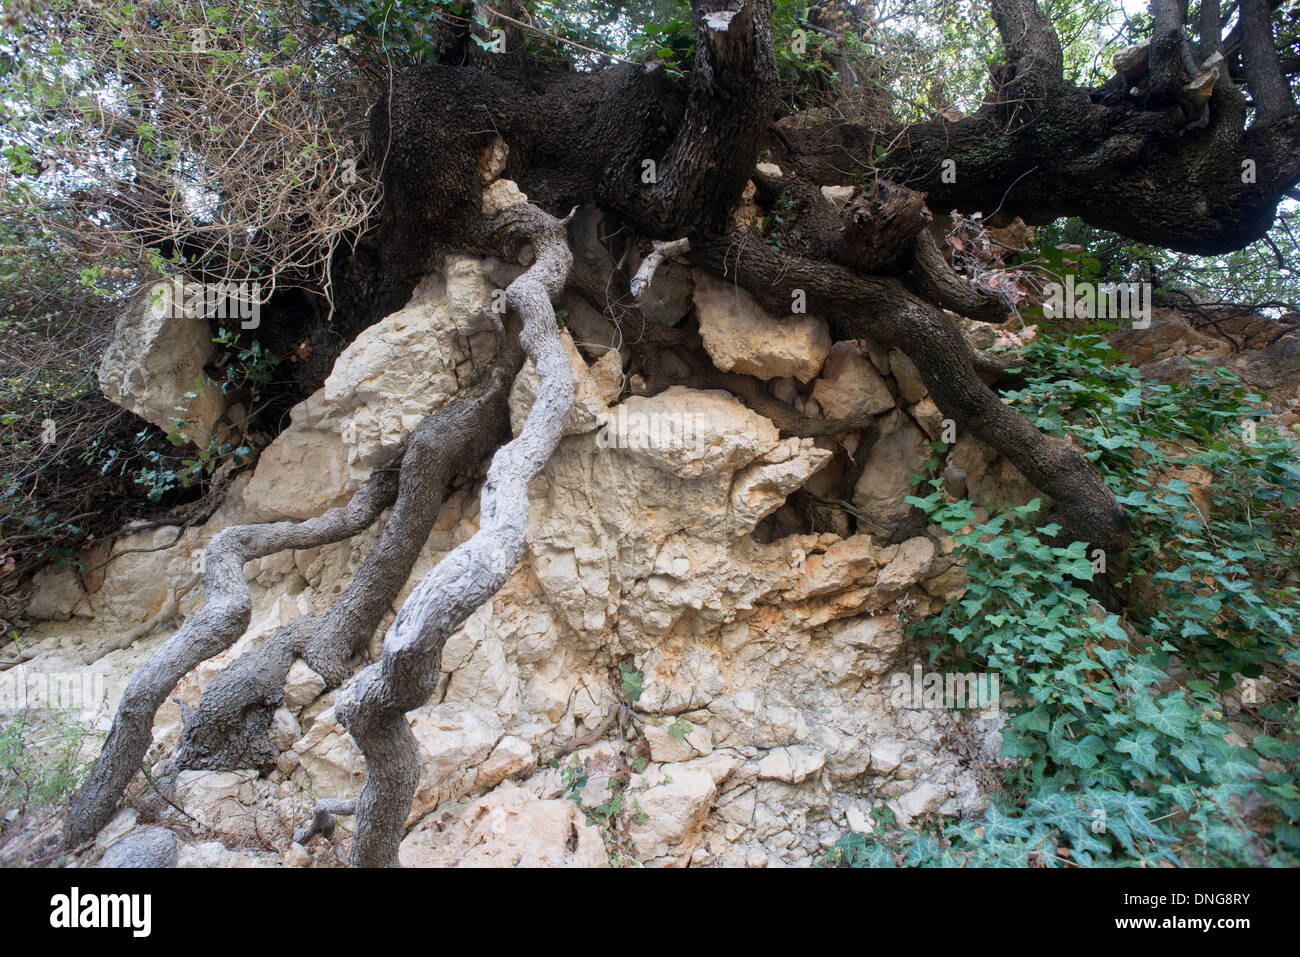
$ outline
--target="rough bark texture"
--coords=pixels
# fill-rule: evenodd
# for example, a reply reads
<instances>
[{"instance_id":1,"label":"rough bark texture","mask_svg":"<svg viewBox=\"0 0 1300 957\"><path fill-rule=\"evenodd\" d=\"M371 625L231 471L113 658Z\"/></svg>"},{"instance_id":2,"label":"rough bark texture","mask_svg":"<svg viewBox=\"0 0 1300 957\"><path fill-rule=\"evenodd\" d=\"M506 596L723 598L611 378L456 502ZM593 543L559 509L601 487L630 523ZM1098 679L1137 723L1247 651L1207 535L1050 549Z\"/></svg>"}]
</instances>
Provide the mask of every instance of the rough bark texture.
<instances>
[{"instance_id":1,"label":"rough bark texture","mask_svg":"<svg viewBox=\"0 0 1300 957\"><path fill-rule=\"evenodd\" d=\"M873 166L876 145L890 148L879 172L897 183L925 192L931 209L1019 215L1033 225L1070 215L1145 242L1196 254L1222 254L1259 239L1272 224L1278 202L1300 177L1300 119L1289 104L1289 88L1277 116L1267 109L1246 129L1246 105L1241 93L1222 77L1215 85L1206 116L1188 116L1182 102L1163 103L1150 76L1136 81L1136 96L1121 76L1093 91L1074 87L1061 79L1058 42L1031 0L993 0L992 6L1008 53L1008 64L994 70L995 90L977 113L953 122L944 118L878 130L866 124L794 116L778 124L791 149L773 149L810 181L821 184L846 182L846 171ZM1267 73L1279 70L1266 16L1267 45L1260 43L1262 66L1246 71L1255 98L1270 87ZM1242 162L1253 159L1258 174L1252 182L1243 182ZM944 182L944 161L955 162L956 182ZM1176 54L1168 62L1169 71L1183 73Z\"/></svg>"},{"instance_id":2,"label":"rough bark texture","mask_svg":"<svg viewBox=\"0 0 1300 957\"><path fill-rule=\"evenodd\" d=\"M520 435L495 454L482 493L480 527L472 538L449 553L415 588L386 635L381 659L358 674L341 692L334 712L365 754L368 775L356 803L357 824L351 859L356 866L393 866L419 776L418 749L405 714L425 703L437 686L442 649L449 635L500 588L522 556L528 522L528 486L554 452L573 402L573 385L569 361L561 344L550 299L561 293L571 260L563 225L533 205L519 204L499 214L532 243L536 261L506 289L507 302L523 320L521 342L540 375L537 398Z\"/></svg>"},{"instance_id":3,"label":"rough bark texture","mask_svg":"<svg viewBox=\"0 0 1300 957\"><path fill-rule=\"evenodd\" d=\"M1034 485L1054 498L1057 512L1048 519L1062 522L1063 536L1088 541L1112 554L1124 550L1129 535L1126 515L1078 449L1063 440L1040 433L1026 418L1005 404L980 378L975 367L975 354L956 325L939 310L918 297L898 278L864 275L833 264L807 259L793 259L738 231L720 240L694 242L692 257L697 264L746 288L770 311L787 309L794 289L806 292L809 312L827 318L837 339L868 338L900 349L914 361L938 407L962 429L968 429L1007 457Z\"/></svg>"},{"instance_id":4,"label":"rough bark texture","mask_svg":"<svg viewBox=\"0 0 1300 957\"><path fill-rule=\"evenodd\" d=\"M333 688L351 675L350 660L371 640L381 619L396 598L427 539L452 477L470 471L508 431L508 394L523 358L519 348L503 342L496 364L472 393L422 422L414 431L401 458L398 494L380 539L329 612L294 620L220 673L205 689L199 706L186 715L176 758L176 768L234 769L273 765L279 753L266 737L274 710L282 704L284 680L295 658L300 657Z\"/></svg>"},{"instance_id":5,"label":"rough bark texture","mask_svg":"<svg viewBox=\"0 0 1300 957\"><path fill-rule=\"evenodd\" d=\"M367 528L395 496L397 483L394 475L381 471L345 506L332 509L317 518L298 523L282 522L228 528L215 536L205 549L202 581L206 599L198 611L160 647L132 679L124 693L101 754L73 800L64 829L68 846L78 846L91 839L112 815L125 788L137 772L152 740L152 727L157 711L186 672L231 646L245 632L251 617L251 600L243 569L245 562L289 548L304 549L340 541Z\"/></svg>"},{"instance_id":6,"label":"rough bark texture","mask_svg":"<svg viewBox=\"0 0 1300 957\"><path fill-rule=\"evenodd\" d=\"M998 450L1053 501L1063 534L1117 553L1127 543L1127 517L1078 449L1040 433L979 377L999 374L999 362L973 352L944 309L987 322L1007 318L1007 303L954 273L925 227L932 208L1018 214L1035 223L1066 214L1170 248L1211 254L1237 248L1264 233L1283 194L1300 179L1300 121L1272 49L1269 0L1242 3L1241 27L1220 42L1217 9L1204 11L1201 57L1240 50L1257 114L1248 129L1246 100L1221 71L1210 81L1207 103L1182 84L1197 65L1182 42L1184 6L1159 0L1148 74L1134 86L1122 76L1091 92L1063 82L1060 41L1035 0L991 0L1007 61L994 67L988 100L974 116L887 129L799 115L771 127L777 105L770 0L692 0L697 52L688 80L674 80L658 61L584 74L537 71L518 51L498 61L465 43L466 66L428 66L401 77L373 111L370 144L381 167L387 201L369 255L383 266L377 287L403 290L430 269L440 248L532 243L533 264L506 292L522 324L521 343L541 375L538 397L521 435L497 451L484 487L479 532L445 558L414 590L385 638L382 656L344 685L335 713L365 753L368 774L359 797L323 807L304 835L332 826L332 814L356 812L354 865L392 866L418 776L417 751L405 714L430 698L447 637L505 581L522 553L528 514L527 488L558 443L574 391L550 302L566 283L602 309L603 281L572 265L560 217L578 203L597 202L644 238L674 241L696 267L748 289L774 316L787 313L795 289L806 294L808 312L827 318L837 339L869 338L909 355L942 412ZM185 720L179 767L257 767L275 759L265 733L292 660L300 655L334 687L347 681L352 664L411 571L452 475L481 460L505 433L505 397L522 355L507 345L480 389L441 410L416 429L397 471L380 470L350 504L311 521L228 528L207 547L203 606L146 664L128 686L102 754L74 801L66 832L70 845L83 844L106 822L148 749L155 712L186 671L238 641L251 616L243 563L288 548L307 548L355 535L393 504L383 536L334 608L286 627L218 676ZM510 146L505 171L531 198L485 223L480 210L479 150L498 135ZM697 369L703 380L739 394L784 430L806 435L875 428L870 422L818 423L783 412L756 380ZM730 220L750 178L766 203L782 197L798 211L780 250ZM840 206L820 187L870 181ZM784 172L778 179L755 172L765 144ZM944 160L956 161L956 183L943 181ZM1244 182L1242 160L1254 159L1258 176ZM877 169L875 146L889 143L891 152ZM662 342L691 332L662 329Z\"/></svg>"}]
</instances>

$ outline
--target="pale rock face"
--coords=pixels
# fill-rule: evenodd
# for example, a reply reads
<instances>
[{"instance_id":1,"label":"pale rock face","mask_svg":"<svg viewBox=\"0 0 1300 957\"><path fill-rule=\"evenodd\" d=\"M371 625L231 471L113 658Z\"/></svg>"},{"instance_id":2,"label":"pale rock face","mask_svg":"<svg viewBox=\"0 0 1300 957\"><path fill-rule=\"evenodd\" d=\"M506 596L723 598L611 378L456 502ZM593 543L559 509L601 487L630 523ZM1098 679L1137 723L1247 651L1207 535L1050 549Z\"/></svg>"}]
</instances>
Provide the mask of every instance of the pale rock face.
<instances>
[{"instance_id":1,"label":"pale rock face","mask_svg":"<svg viewBox=\"0 0 1300 957\"><path fill-rule=\"evenodd\" d=\"M720 622L736 604L747 609L759 595L789 575L790 546L740 543L740 554L753 548L757 561L781 562L755 580L755 570L727 543L747 534L832 456L808 439L781 440L772 424L724 394L674 387L652 398L632 397L611 412L601 434L566 438L533 487L528 545L534 572L555 607L574 630L598 635L623 603L633 606L631 619L624 618L618 627L661 635L690 612Z\"/></svg>"},{"instance_id":2,"label":"pale rock face","mask_svg":"<svg viewBox=\"0 0 1300 957\"><path fill-rule=\"evenodd\" d=\"M843 209L849 202L852 198L855 191L853 186L846 185L844 186L823 186L821 190L824 198L838 208Z\"/></svg>"},{"instance_id":3,"label":"pale rock face","mask_svg":"<svg viewBox=\"0 0 1300 957\"><path fill-rule=\"evenodd\" d=\"M284 695L287 704L292 708L301 708L308 704L326 689L325 679L311 669L303 660L297 659L292 664L286 677Z\"/></svg>"},{"instance_id":4,"label":"pale rock face","mask_svg":"<svg viewBox=\"0 0 1300 957\"><path fill-rule=\"evenodd\" d=\"M508 157L509 147L505 140L499 136L494 136L491 142L480 150L478 161L478 169L481 181L486 184L498 178L504 171Z\"/></svg>"},{"instance_id":5,"label":"pale rock face","mask_svg":"<svg viewBox=\"0 0 1300 957\"><path fill-rule=\"evenodd\" d=\"M826 762L825 754L821 750L796 746L776 748L768 752L758 765L758 774L761 779L772 779L794 784L800 783L823 768Z\"/></svg>"},{"instance_id":6,"label":"pale rock face","mask_svg":"<svg viewBox=\"0 0 1300 957\"><path fill-rule=\"evenodd\" d=\"M600 833L585 821L576 803L566 800L537 800L518 787L504 787L468 804L443 829L430 821L413 830L402 843L398 853L401 865L412 867L599 867L608 860Z\"/></svg>"},{"instance_id":7,"label":"pale rock face","mask_svg":"<svg viewBox=\"0 0 1300 957\"><path fill-rule=\"evenodd\" d=\"M441 680L431 701L408 716L420 749L421 772L401 860L411 864L599 865L607 850L581 813L623 788L624 807L645 812L629 823L635 857L655 865L785 866L811 863L849 819L887 801L952 813L978 810L983 799L942 743L947 713L893 707L888 676L909 665L900 608L923 617L961 587L951 561L926 535L883 548L866 535L796 534L760 543L754 527L827 464L833 454L810 439L782 439L773 424L725 394L679 387L606 409L621 375L616 352L606 350L581 366L607 419L577 425L529 489L530 513L525 556L499 592L468 618L443 647ZM33 628L42 656L31 664L49 671L156 612L169 586L191 574L195 553L221 528L258 517L266 501L288 503L337 474L336 499L400 433L359 429L345 447L339 425L389 410L408 411L408 395L419 392L422 415L464 384L471 347L452 340L514 271L485 260L453 258L403 312L420 334L383 320L403 346L365 340L341 357L330 379L346 385L327 386L311 400L331 411L316 420L302 412L286 434L338 468L309 474L285 457L266 453L246 496L236 484L219 514L166 549L177 529L148 530L114 544L161 549L116 560L87 599L101 619L42 623ZM272 737L284 750L270 779L210 772L185 780L186 807L247 851L182 842L181 866L305 863L289 844L316 797L356 795L365 777L365 760L334 717L335 692L299 661L287 682L285 707L272 719ZM296 617L328 609L377 539L379 524L352 540L248 563L253 623L240 643L186 675L172 696L193 707L205 683L250 645ZM477 529L481 478L449 495L397 604L444 554ZM637 713L570 758L598 762L578 795L545 763L556 748L595 729L624 707ZM112 709L130 675L171 631L158 632L87 667L110 674L107 705ZM613 772L624 747L648 746L652 763L628 781ZM922 436L905 412L893 412L888 435L910 455ZM159 713L154 740L167 747L179 731L180 707L170 700ZM650 441L632 443L631 411L658 423ZM876 466L885 480L916 468L905 454L897 466ZM314 840L306 850L316 862L332 859L329 846ZM404 352L412 365L387 367L376 357ZM980 714L995 747L999 717ZM685 413L704 415L687 443ZM197 588L181 606L191 612L202 596ZM252 851L270 834L275 853Z\"/></svg>"},{"instance_id":8,"label":"pale rock face","mask_svg":"<svg viewBox=\"0 0 1300 957\"><path fill-rule=\"evenodd\" d=\"M124 536L114 543L114 552L125 553L106 566L101 587L89 597L97 614L134 622L143 622L161 610L170 590L186 580L200 566L202 547L208 538L193 529L183 531L175 526L165 526Z\"/></svg>"},{"instance_id":9,"label":"pale rock face","mask_svg":"<svg viewBox=\"0 0 1300 957\"><path fill-rule=\"evenodd\" d=\"M836 623L832 631L836 643L843 646L851 657L851 672L855 674L879 676L887 673L898 659L905 640L902 625L896 618L884 615L875 615L852 618Z\"/></svg>"},{"instance_id":10,"label":"pale rock face","mask_svg":"<svg viewBox=\"0 0 1300 957\"><path fill-rule=\"evenodd\" d=\"M937 555L937 548L927 537L918 536L907 540L898 546L894 556L880 573L876 581L877 589L891 594L903 590L926 577L932 568Z\"/></svg>"},{"instance_id":11,"label":"pale rock face","mask_svg":"<svg viewBox=\"0 0 1300 957\"><path fill-rule=\"evenodd\" d=\"M418 285L406 307L363 331L340 357L323 387L291 411L291 425L262 452L252 479L244 490L244 501L264 518L309 518L348 501L376 467L387 463L408 433L487 369L496 348L491 309L517 270L494 261L465 256L448 256L442 273L433 273Z\"/></svg>"},{"instance_id":12,"label":"pale rock face","mask_svg":"<svg viewBox=\"0 0 1300 957\"><path fill-rule=\"evenodd\" d=\"M944 418L943 414L931 397L927 396L908 410L912 417L922 429L930 440L935 441L940 440L943 433Z\"/></svg>"},{"instance_id":13,"label":"pale rock face","mask_svg":"<svg viewBox=\"0 0 1300 957\"><path fill-rule=\"evenodd\" d=\"M709 755L712 751L712 737L707 727L691 725L688 721L680 727L676 721L669 723L666 719L658 724L647 723L642 729L650 748L652 760L659 762L678 762Z\"/></svg>"},{"instance_id":14,"label":"pale rock face","mask_svg":"<svg viewBox=\"0 0 1300 957\"><path fill-rule=\"evenodd\" d=\"M207 447L225 410L225 398L203 369L214 358L216 350L207 318L187 309L175 296L176 283L161 283L128 305L118 318L113 337L101 361L98 372L100 388L109 400L169 432L178 417L187 423L177 431L200 448ZM186 299L202 287L193 284L193 289L184 286Z\"/></svg>"},{"instance_id":15,"label":"pale rock face","mask_svg":"<svg viewBox=\"0 0 1300 957\"><path fill-rule=\"evenodd\" d=\"M595 428L599 418L605 413L609 383L598 383L577 349L568 331L564 329L559 336L571 364L574 383L574 403L566 422L563 435L583 434ZM512 430L517 437L522 431L523 426L536 398L539 379L535 366L531 359L527 359L513 385L509 398L509 407Z\"/></svg>"},{"instance_id":16,"label":"pale rock face","mask_svg":"<svg viewBox=\"0 0 1300 957\"><path fill-rule=\"evenodd\" d=\"M898 349L891 351L889 358L890 368L898 386L900 396L908 403L916 403L926 396L927 390L913 361Z\"/></svg>"},{"instance_id":17,"label":"pale rock face","mask_svg":"<svg viewBox=\"0 0 1300 957\"><path fill-rule=\"evenodd\" d=\"M288 708L279 708L273 713L272 725L268 736L272 743L283 752L289 750L295 741L299 739L302 733L300 724Z\"/></svg>"},{"instance_id":18,"label":"pale rock face","mask_svg":"<svg viewBox=\"0 0 1300 957\"><path fill-rule=\"evenodd\" d=\"M236 851L229 849L219 841L212 841L195 844L185 844L180 847L177 868L243 868L277 866L280 862L277 856L272 854L262 854L246 851Z\"/></svg>"},{"instance_id":19,"label":"pale rock face","mask_svg":"<svg viewBox=\"0 0 1300 957\"><path fill-rule=\"evenodd\" d=\"M481 787L492 787L533 767L535 759L532 747L521 738L509 735L501 740L491 752L481 767L477 784Z\"/></svg>"},{"instance_id":20,"label":"pale rock face","mask_svg":"<svg viewBox=\"0 0 1300 957\"><path fill-rule=\"evenodd\" d=\"M256 803L258 795L256 784L258 772L254 770L227 771L187 770L177 774L175 784L175 800L190 815L218 832L239 836L244 836L256 831L256 815L250 811L250 806Z\"/></svg>"},{"instance_id":21,"label":"pale rock face","mask_svg":"<svg viewBox=\"0 0 1300 957\"><path fill-rule=\"evenodd\" d=\"M886 525L901 521L909 514L911 507L905 500L914 490L909 476L919 472L930 454L922 431L909 420L901 423L872 447L861 475L855 487L853 503L866 511L877 524Z\"/></svg>"},{"instance_id":22,"label":"pale rock face","mask_svg":"<svg viewBox=\"0 0 1300 957\"><path fill-rule=\"evenodd\" d=\"M932 783L925 783L902 796L897 803L897 816L901 824L910 823L912 819L928 813L936 812L948 798L948 791Z\"/></svg>"},{"instance_id":23,"label":"pale rock face","mask_svg":"<svg viewBox=\"0 0 1300 957\"><path fill-rule=\"evenodd\" d=\"M74 570L57 571L52 568L43 568L34 575L31 582L32 594L26 608L27 616L35 619L65 621L77 614L92 617L86 594Z\"/></svg>"},{"instance_id":24,"label":"pale rock face","mask_svg":"<svg viewBox=\"0 0 1300 957\"><path fill-rule=\"evenodd\" d=\"M817 376L831 347L829 329L823 319L802 315L778 318L767 314L747 292L696 272L694 299L705 349L719 369L752 375L765 380L788 377L807 383Z\"/></svg>"},{"instance_id":25,"label":"pale rock face","mask_svg":"<svg viewBox=\"0 0 1300 957\"><path fill-rule=\"evenodd\" d=\"M482 195L481 209L485 216L492 216L507 207L528 201L527 195L522 192L514 181L506 179L496 179L485 188Z\"/></svg>"},{"instance_id":26,"label":"pale rock face","mask_svg":"<svg viewBox=\"0 0 1300 957\"><path fill-rule=\"evenodd\" d=\"M652 784L637 795L645 819L630 826L629 833L638 854L647 866L684 866L701 838L706 817L717 792L717 786L711 774L705 769L680 764L663 766L662 783Z\"/></svg>"},{"instance_id":27,"label":"pale rock face","mask_svg":"<svg viewBox=\"0 0 1300 957\"><path fill-rule=\"evenodd\" d=\"M832 347L820 377L815 381L812 396L819 404L824 417L831 420L880 414L894 407L895 400L883 378L878 374L870 361L859 353L850 342L838 342Z\"/></svg>"},{"instance_id":28,"label":"pale rock face","mask_svg":"<svg viewBox=\"0 0 1300 957\"><path fill-rule=\"evenodd\" d=\"M775 448L778 443L778 431L769 420L752 412L728 393L717 391L703 391L675 386L652 397L633 396L623 402L615 413L602 416L602 433L597 439L604 448L613 448L637 461L686 480L734 472Z\"/></svg>"}]
</instances>

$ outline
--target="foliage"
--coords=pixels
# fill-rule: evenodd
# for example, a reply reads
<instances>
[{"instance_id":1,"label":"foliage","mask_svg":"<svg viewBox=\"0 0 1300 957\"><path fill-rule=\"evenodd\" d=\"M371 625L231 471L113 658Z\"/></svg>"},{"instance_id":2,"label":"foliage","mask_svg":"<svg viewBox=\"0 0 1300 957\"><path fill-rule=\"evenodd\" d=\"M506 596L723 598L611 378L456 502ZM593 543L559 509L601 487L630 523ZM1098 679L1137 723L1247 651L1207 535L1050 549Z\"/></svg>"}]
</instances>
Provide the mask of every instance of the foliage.
<instances>
[{"instance_id":1,"label":"foliage","mask_svg":"<svg viewBox=\"0 0 1300 957\"><path fill-rule=\"evenodd\" d=\"M26 224L51 247L94 251L91 280L111 268L147 281L179 265L214 280L259 281L270 291L279 283L319 282L336 246L360 229L377 202L377 190L357 168L359 126L372 93L350 81L337 45L311 33L293 5L212 7L191 1L175 4L121 0L55 0L37 7L22 0L6 0L20 28L0 48L5 54L0 75L4 177L0 181L0 213Z\"/></svg>"},{"instance_id":2,"label":"foliage","mask_svg":"<svg viewBox=\"0 0 1300 957\"><path fill-rule=\"evenodd\" d=\"M49 863L51 856L45 850L57 841L58 829L65 803L80 782L91 756L86 746L90 732L73 711L50 710L30 708L0 716L0 866L30 865L36 863Z\"/></svg>"},{"instance_id":3,"label":"foliage","mask_svg":"<svg viewBox=\"0 0 1300 957\"><path fill-rule=\"evenodd\" d=\"M1175 287L1185 291L1200 304L1227 304L1278 311L1300 312L1300 274L1294 265L1300 258L1300 207L1284 200L1276 222L1265 238L1233 252L1216 256L1196 256L1138 243L1113 233L1091 227L1077 219L1064 219L1038 230L1038 239L1044 244L1081 246L1095 262L1096 277L1102 281L1149 281L1160 290Z\"/></svg>"},{"instance_id":4,"label":"foliage","mask_svg":"<svg viewBox=\"0 0 1300 957\"><path fill-rule=\"evenodd\" d=\"M932 655L957 670L994 671L1016 700L1002 738L1011 798L988 812L983 823L844 838L831 858L840 863L1007 863L1150 864L1160 862L1215 864L1295 863L1300 856L1300 799L1295 780L1300 761L1300 716L1296 708L1298 589L1285 578L1298 565L1296 535L1300 475L1292 445L1260 428L1252 444L1241 425L1258 417L1255 401L1226 370L1199 373L1180 388L1145 380L1093 332L1035 344L1026 354L1025 387L1005 396L1046 431L1075 438L1134 520L1129 563L1105 571L1129 602L1131 622L1105 612L1086 592L1105 556L1090 555L1084 542L1055 542L1056 524L1035 525L1039 500L983 519L966 500L948 501L939 479L928 496L912 500L953 537L970 582L963 598L910 630L935 642ZM1243 823L1244 807L1260 801L1274 822L1264 840Z\"/></svg>"}]
</instances>

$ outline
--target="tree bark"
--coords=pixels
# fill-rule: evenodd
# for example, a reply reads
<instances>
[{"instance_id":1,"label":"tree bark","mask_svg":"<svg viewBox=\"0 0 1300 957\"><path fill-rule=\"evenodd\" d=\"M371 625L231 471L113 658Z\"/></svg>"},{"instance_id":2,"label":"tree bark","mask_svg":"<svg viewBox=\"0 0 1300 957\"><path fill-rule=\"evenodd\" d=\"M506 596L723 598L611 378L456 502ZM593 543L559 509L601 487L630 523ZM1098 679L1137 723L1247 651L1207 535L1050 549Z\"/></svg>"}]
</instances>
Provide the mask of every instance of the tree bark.
<instances>
[{"instance_id":1,"label":"tree bark","mask_svg":"<svg viewBox=\"0 0 1300 957\"><path fill-rule=\"evenodd\" d=\"M449 553L415 588L386 635L380 661L367 667L342 689L334 712L358 744L367 761L367 776L356 804L357 823L351 863L362 867L395 866L419 772L418 749L405 714L425 703L436 688L444 643L475 609L497 592L522 556L529 515L528 487L556 449L574 397L570 363L561 344L550 299L561 294L571 259L563 224L533 205L519 204L499 214L510 219L507 226L532 242L536 261L506 289L507 302L523 318L522 343L539 374L538 394L520 435L496 453L483 488L480 527L472 538Z\"/></svg>"}]
</instances>

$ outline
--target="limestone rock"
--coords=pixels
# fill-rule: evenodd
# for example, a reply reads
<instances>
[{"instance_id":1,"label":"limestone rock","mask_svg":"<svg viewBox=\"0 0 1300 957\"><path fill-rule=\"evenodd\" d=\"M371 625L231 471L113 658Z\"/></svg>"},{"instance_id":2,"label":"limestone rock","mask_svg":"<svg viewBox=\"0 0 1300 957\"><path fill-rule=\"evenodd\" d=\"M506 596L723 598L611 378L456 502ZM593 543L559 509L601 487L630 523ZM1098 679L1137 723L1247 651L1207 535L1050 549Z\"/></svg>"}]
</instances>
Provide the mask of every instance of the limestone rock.
<instances>
[{"instance_id":1,"label":"limestone rock","mask_svg":"<svg viewBox=\"0 0 1300 957\"><path fill-rule=\"evenodd\" d=\"M91 616L86 594L75 572L70 569L59 571L49 566L38 571L31 580L32 593L26 608L27 617L35 619L66 621L79 612L87 616Z\"/></svg>"},{"instance_id":2,"label":"limestone rock","mask_svg":"<svg viewBox=\"0 0 1300 957\"><path fill-rule=\"evenodd\" d=\"M921 378L919 371L912 360L899 350L891 350L889 357L890 369L895 378L901 398L910 403L916 403L926 396L927 390Z\"/></svg>"},{"instance_id":3,"label":"limestone rock","mask_svg":"<svg viewBox=\"0 0 1300 957\"><path fill-rule=\"evenodd\" d=\"M173 431L175 419L185 423L176 431L202 449L207 446L225 409L224 396L203 370L216 354L208 319L191 309L187 312L186 303L203 288L197 284L182 286L184 302L176 296L176 282L163 282L127 305L119 316L114 333L98 368L98 382L106 398L166 431Z\"/></svg>"},{"instance_id":4,"label":"limestone rock","mask_svg":"<svg viewBox=\"0 0 1300 957\"><path fill-rule=\"evenodd\" d=\"M771 751L759 761L758 773L760 778L778 780L793 784L800 783L823 768L826 762L825 753L819 750L798 746L777 748Z\"/></svg>"},{"instance_id":5,"label":"limestone rock","mask_svg":"<svg viewBox=\"0 0 1300 957\"><path fill-rule=\"evenodd\" d=\"M879 590L889 592L904 590L912 585L921 581L930 571L934 564L938 551L934 543L924 536L917 536L907 540L898 546L893 557L877 577L876 584Z\"/></svg>"},{"instance_id":6,"label":"limestone rock","mask_svg":"<svg viewBox=\"0 0 1300 957\"><path fill-rule=\"evenodd\" d=\"M745 291L697 272L694 291L694 300L705 349L719 369L752 375L765 380L788 377L807 383L817 376L832 345L826 321L811 316L799 315L779 319L770 315Z\"/></svg>"},{"instance_id":7,"label":"limestone rock","mask_svg":"<svg viewBox=\"0 0 1300 957\"><path fill-rule=\"evenodd\" d=\"M523 193L515 182L507 179L496 179L483 189L481 208L484 215L489 217L494 215L507 207L528 201L527 195Z\"/></svg>"},{"instance_id":8,"label":"limestone rock","mask_svg":"<svg viewBox=\"0 0 1300 957\"><path fill-rule=\"evenodd\" d=\"M721 391L702 391L676 385L652 397L630 396L614 413L604 415L602 434L598 439L604 447L613 448L638 461L687 480L737 471L778 445L779 433L771 421L751 411L729 394Z\"/></svg>"},{"instance_id":9,"label":"limestone rock","mask_svg":"<svg viewBox=\"0 0 1300 957\"><path fill-rule=\"evenodd\" d=\"M244 489L244 502L264 518L309 518L346 502L377 466L385 465L411 430L475 379L474 365L486 369L497 343L491 317L495 291L509 283L511 270L492 260L466 256L448 256L442 271L433 273L418 284L407 306L363 331L339 357L323 387L291 411L291 424L262 452L252 479Z\"/></svg>"},{"instance_id":10,"label":"limestone rock","mask_svg":"<svg viewBox=\"0 0 1300 957\"><path fill-rule=\"evenodd\" d=\"M284 691L285 701L292 708L301 708L308 704L326 689L326 680L313 670L301 659L295 659L286 676Z\"/></svg>"},{"instance_id":11,"label":"limestone rock","mask_svg":"<svg viewBox=\"0 0 1300 957\"><path fill-rule=\"evenodd\" d=\"M606 412L606 402L602 395L602 388L594 380L586 363L578 351L568 331L564 329L559 336L573 369L574 403L566 421L563 435L581 434L596 429L599 418ZM519 435L536 398L539 379L532 360L528 359L515 379L509 398L509 409L513 434Z\"/></svg>"},{"instance_id":12,"label":"limestone rock","mask_svg":"<svg viewBox=\"0 0 1300 957\"><path fill-rule=\"evenodd\" d=\"M534 755L532 747L521 738L508 734L494 747L481 767L477 784L481 787L492 787L507 779L528 770L534 763Z\"/></svg>"},{"instance_id":13,"label":"limestone rock","mask_svg":"<svg viewBox=\"0 0 1300 957\"><path fill-rule=\"evenodd\" d=\"M504 171L509 151L508 145L502 137L494 136L491 142L480 150L478 161L478 169L481 181L486 184L498 178Z\"/></svg>"},{"instance_id":14,"label":"limestone rock","mask_svg":"<svg viewBox=\"0 0 1300 957\"><path fill-rule=\"evenodd\" d=\"M684 719L663 718L658 724L646 723L643 727L643 732L650 747L652 760L660 762L681 762L712 753L712 737L707 727L694 725ZM679 720L685 724L679 725Z\"/></svg>"},{"instance_id":15,"label":"limestone rock","mask_svg":"<svg viewBox=\"0 0 1300 957\"><path fill-rule=\"evenodd\" d=\"M565 800L536 800L520 787L503 787L470 804L445 828L429 821L410 832L399 847L399 862L408 867L598 867L606 863L606 852L598 830L586 823L576 802Z\"/></svg>"},{"instance_id":16,"label":"limestone rock","mask_svg":"<svg viewBox=\"0 0 1300 957\"><path fill-rule=\"evenodd\" d=\"M931 441L939 441L943 433L944 415L932 398L928 395L912 406L909 411L912 417L922 429Z\"/></svg>"},{"instance_id":17,"label":"limestone rock","mask_svg":"<svg viewBox=\"0 0 1300 957\"><path fill-rule=\"evenodd\" d=\"M948 790L930 782L926 782L901 797L897 803L897 816L900 824L905 825L915 818L925 814L938 811L948 797Z\"/></svg>"},{"instance_id":18,"label":"limestone rock","mask_svg":"<svg viewBox=\"0 0 1300 957\"><path fill-rule=\"evenodd\" d=\"M661 777L662 781L640 792L637 798L644 816L643 820L630 824L629 835L640 857L649 866L685 866L702 836L703 824L718 790L713 778L706 770L679 764L664 765Z\"/></svg>"},{"instance_id":19,"label":"limestone rock","mask_svg":"<svg viewBox=\"0 0 1300 957\"><path fill-rule=\"evenodd\" d=\"M905 500L913 491L911 476L919 471L931 455L924 436L918 427L907 420L878 441L872 448L854 490L853 503L867 512L875 523L886 526L906 518L912 507Z\"/></svg>"},{"instance_id":20,"label":"limestone rock","mask_svg":"<svg viewBox=\"0 0 1300 957\"><path fill-rule=\"evenodd\" d=\"M243 868L276 866L280 863L278 855L250 851L246 849L236 850L229 849L219 841L211 841L195 844L186 844L181 847L176 867L182 868Z\"/></svg>"},{"instance_id":21,"label":"limestone rock","mask_svg":"<svg viewBox=\"0 0 1300 957\"><path fill-rule=\"evenodd\" d=\"M849 342L838 342L832 347L820 376L814 384L812 396L819 404L824 417L831 420L863 417L882 413L894 407L894 398L883 378L878 374L870 361Z\"/></svg>"}]
</instances>

